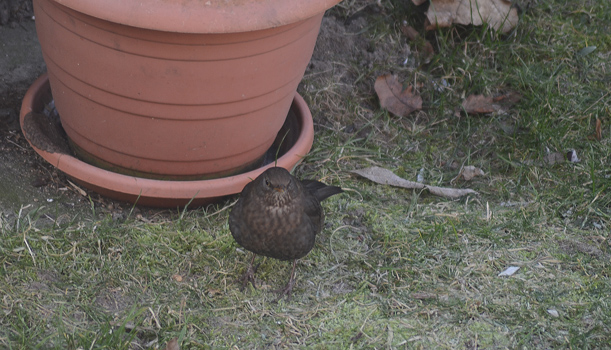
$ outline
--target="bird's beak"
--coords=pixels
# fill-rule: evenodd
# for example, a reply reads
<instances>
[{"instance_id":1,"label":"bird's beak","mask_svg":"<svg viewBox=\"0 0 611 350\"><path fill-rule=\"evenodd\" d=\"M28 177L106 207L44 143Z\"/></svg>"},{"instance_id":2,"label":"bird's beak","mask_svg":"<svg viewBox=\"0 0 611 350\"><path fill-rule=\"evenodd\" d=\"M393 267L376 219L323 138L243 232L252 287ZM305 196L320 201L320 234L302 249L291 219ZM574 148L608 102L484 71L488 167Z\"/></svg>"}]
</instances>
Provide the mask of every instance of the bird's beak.
<instances>
[{"instance_id":1,"label":"bird's beak","mask_svg":"<svg viewBox=\"0 0 611 350\"><path fill-rule=\"evenodd\" d=\"M274 187L274 190L279 193L283 193L284 191L285 190L281 187Z\"/></svg>"}]
</instances>

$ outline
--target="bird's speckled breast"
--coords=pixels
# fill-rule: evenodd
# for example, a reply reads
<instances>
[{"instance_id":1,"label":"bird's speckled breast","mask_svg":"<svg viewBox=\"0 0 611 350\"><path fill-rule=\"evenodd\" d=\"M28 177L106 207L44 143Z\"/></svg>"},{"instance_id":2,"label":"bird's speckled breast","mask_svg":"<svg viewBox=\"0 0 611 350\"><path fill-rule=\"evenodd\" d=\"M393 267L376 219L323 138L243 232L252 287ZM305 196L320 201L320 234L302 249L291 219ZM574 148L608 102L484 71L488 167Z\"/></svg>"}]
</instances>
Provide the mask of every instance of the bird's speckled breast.
<instances>
[{"instance_id":1,"label":"bird's speckled breast","mask_svg":"<svg viewBox=\"0 0 611 350\"><path fill-rule=\"evenodd\" d=\"M298 259L306 255L312 248L314 244L316 234L314 226L301 207L294 200L281 207L271 206L267 206L259 207L259 211L258 215L253 215L247 224L249 233L252 239L245 243L244 248L258 254L282 260Z\"/></svg>"}]
</instances>

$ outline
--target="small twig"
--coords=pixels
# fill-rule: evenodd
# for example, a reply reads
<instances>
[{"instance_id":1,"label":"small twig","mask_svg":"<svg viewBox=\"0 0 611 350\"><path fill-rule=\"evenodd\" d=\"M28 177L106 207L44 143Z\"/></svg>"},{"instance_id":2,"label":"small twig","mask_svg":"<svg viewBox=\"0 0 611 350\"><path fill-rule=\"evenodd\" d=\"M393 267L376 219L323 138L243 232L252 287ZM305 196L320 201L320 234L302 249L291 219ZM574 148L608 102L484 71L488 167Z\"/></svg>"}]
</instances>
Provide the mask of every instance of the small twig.
<instances>
[{"instance_id":1,"label":"small twig","mask_svg":"<svg viewBox=\"0 0 611 350\"><path fill-rule=\"evenodd\" d=\"M23 147L7 138L7 140L10 144L11 143L20 148L23 150L25 150L27 149Z\"/></svg>"},{"instance_id":2,"label":"small twig","mask_svg":"<svg viewBox=\"0 0 611 350\"><path fill-rule=\"evenodd\" d=\"M19 211L16 226L17 230L19 229L20 225L20 221L22 213L23 210L28 208L32 205L30 204L26 205L28 206L21 206Z\"/></svg>"},{"instance_id":3,"label":"small twig","mask_svg":"<svg viewBox=\"0 0 611 350\"><path fill-rule=\"evenodd\" d=\"M152 315L156 325L158 329L161 329L162 328L158 319L153 310L149 307L148 309Z\"/></svg>"},{"instance_id":4,"label":"small twig","mask_svg":"<svg viewBox=\"0 0 611 350\"><path fill-rule=\"evenodd\" d=\"M237 203L238 198L231 203L222 207L222 208L214 212L209 214L204 217L206 219L218 214L230 208L236 203Z\"/></svg>"},{"instance_id":5,"label":"small twig","mask_svg":"<svg viewBox=\"0 0 611 350\"><path fill-rule=\"evenodd\" d=\"M82 196L85 197L87 197L87 193L81 188L69 180L66 181Z\"/></svg>"},{"instance_id":6,"label":"small twig","mask_svg":"<svg viewBox=\"0 0 611 350\"><path fill-rule=\"evenodd\" d=\"M29 228L28 226L28 229L24 231L23 235L23 239L30 255L32 258L34 265L35 266L36 266L36 262L34 254L26 238L26 234L31 228L31 223Z\"/></svg>"},{"instance_id":7,"label":"small twig","mask_svg":"<svg viewBox=\"0 0 611 350\"><path fill-rule=\"evenodd\" d=\"M72 248L67 251L63 253L59 254L47 253L51 256L56 257L60 257L68 255L75 252L75 249L77 245L76 242L72 242Z\"/></svg>"},{"instance_id":8,"label":"small twig","mask_svg":"<svg viewBox=\"0 0 611 350\"><path fill-rule=\"evenodd\" d=\"M581 113L584 114L591 108L599 102L604 98L611 93L611 92L608 92L600 98L587 108Z\"/></svg>"}]
</instances>

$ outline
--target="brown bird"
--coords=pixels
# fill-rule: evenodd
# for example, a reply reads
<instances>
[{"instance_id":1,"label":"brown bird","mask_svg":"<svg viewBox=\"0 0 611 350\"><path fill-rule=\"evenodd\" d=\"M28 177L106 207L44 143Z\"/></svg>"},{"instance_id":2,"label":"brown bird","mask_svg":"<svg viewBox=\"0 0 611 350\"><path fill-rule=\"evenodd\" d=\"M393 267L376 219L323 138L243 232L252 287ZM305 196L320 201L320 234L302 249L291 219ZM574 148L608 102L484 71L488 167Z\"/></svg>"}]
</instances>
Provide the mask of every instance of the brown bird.
<instances>
[{"instance_id":1,"label":"brown bird","mask_svg":"<svg viewBox=\"0 0 611 350\"><path fill-rule=\"evenodd\" d=\"M255 287L254 273L257 269L252 267L257 254L281 260L294 260L290 278L286 286L278 291L280 295L278 299L285 295L289 298L295 282L295 275L296 259L302 258L310 252L313 247L316 235L321 232L324 221L324 212L319 202L333 195L343 192L341 188L333 186L329 186L315 180L299 180L282 167L271 167L264 172L253 181L246 185L229 216L229 225L231 233L238 244L254 254L242 279L242 289L250 282Z\"/></svg>"}]
</instances>

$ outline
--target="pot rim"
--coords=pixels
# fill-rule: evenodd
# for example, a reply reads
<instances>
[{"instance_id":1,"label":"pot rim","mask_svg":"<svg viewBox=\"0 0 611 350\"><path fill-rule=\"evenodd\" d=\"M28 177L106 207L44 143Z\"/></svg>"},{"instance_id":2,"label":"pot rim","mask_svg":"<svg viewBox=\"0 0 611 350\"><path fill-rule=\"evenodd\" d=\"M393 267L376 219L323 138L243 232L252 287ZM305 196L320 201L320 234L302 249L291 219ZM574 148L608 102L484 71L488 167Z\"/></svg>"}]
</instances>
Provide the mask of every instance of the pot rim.
<instances>
[{"instance_id":1,"label":"pot rim","mask_svg":"<svg viewBox=\"0 0 611 350\"><path fill-rule=\"evenodd\" d=\"M244 32L267 29L301 21L323 12L340 2L340 0L164 0L50 0L81 13L101 19L134 27L161 31L187 33L227 33Z\"/></svg>"},{"instance_id":2,"label":"pot rim","mask_svg":"<svg viewBox=\"0 0 611 350\"><path fill-rule=\"evenodd\" d=\"M245 185L254 179L268 168L274 166L274 162L251 171L231 176L206 180L188 181L173 181L149 179L120 174L105 170L86 163L69 154L51 153L37 148L28 140L32 148L48 162L78 182L100 194L117 199L134 202L139 205L158 207L176 207L176 203L198 205L209 202L214 199L223 197L241 192ZM312 146L314 135L312 116L307 105L302 97L296 92L292 107L301 124L301 131L296 142L284 155L277 159L276 166L285 168L290 171L301 162ZM25 114L33 111L35 103L49 86L48 76L46 72L31 85L23 99L20 114L20 122L23 127Z\"/></svg>"}]
</instances>

